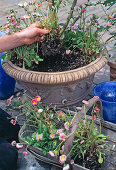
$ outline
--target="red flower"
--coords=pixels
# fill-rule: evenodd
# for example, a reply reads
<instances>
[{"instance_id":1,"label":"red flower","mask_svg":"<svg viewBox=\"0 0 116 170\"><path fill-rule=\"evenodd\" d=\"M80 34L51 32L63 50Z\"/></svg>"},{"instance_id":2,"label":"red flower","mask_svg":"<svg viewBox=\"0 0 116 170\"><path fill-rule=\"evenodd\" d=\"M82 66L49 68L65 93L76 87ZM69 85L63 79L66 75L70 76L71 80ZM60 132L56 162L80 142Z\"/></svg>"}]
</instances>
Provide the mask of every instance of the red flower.
<instances>
[{"instance_id":1,"label":"red flower","mask_svg":"<svg viewBox=\"0 0 116 170\"><path fill-rule=\"evenodd\" d=\"M39 2L38 4L39 8L41 5Z\"/></svg>"},{"instance_id":2,"label":"red flower","mask_svg":"<svg viewBox=\"0 0 116 170\"><path fill-rule=\"evenodd\" d=\"M99 99L99 97L98 96L94 96L94 98Z\"/></svg>"},{"instance_id":3,"label":"red flower","mask_svg":"<svg viewBox=\"0 0 116 170\"><path fill-rule=\"evenodd\" d=\"M58 114L58 118L60 116L62 116L62 112L59 112Z\"/></svg>"},{"instance_id":4,"label":"red flower","mask_svg":"<svg viewBox=\"0 0 116 170\"><path fill-rule=\"evenodd\" d=\"M101 110L99 108L95 107L94 110L95 113L99 112Z\"/></svg>"},{"instance_id":5,"label":"red flower","mask_svg":"<svg viewBox=\"0 0 116 170\"><path fill-rule=\"evenodd\" d=\"M41 97L40 96L36 96L37 103L38 102L42 101L41 100Z\"/></svg>"},{"instance_id":6,"label":"red flower","mask_svg":"<svg viewBox=\"0 0 116 170\"><path fill-rule=\"evenodd\" d=\"M93 121L95 118L96 117L92 117Z\"/></svg>"},{"instance_id":7,"label":"red flower","mask_svg":"<svg viewBox=\"0 0 116 170\"><path fill-rule=\"evenodd\" d=\"M12 123L10 124L16 125L16 120L11 119L13 120L9 121Z\"/></svg>"},{"instance_id":8,"label":"red flower","mask_svg":"<svg viewBox=\"0 0 116 170\"><path fill-rule=\"evenodd\" d=\"M86 28L87 32L89 29L87 26Z\"/></svg>"},{"instance_id":9,"label":"red flower","mask_svg":"<svg viewBox=\"0 0 116 170\"><path fill-rule=\"evenodd\" d=\"M32 103L33 105L37 105L37 99L32 99Z\"/></svg>"},{"instance_id":10,"label":"red flower","mask_svg":"<svg viewBox=\"0 0 116 170\"><path fill-rule=\"evenodd\" d=\"M85 9L81 9L81 12L85 12L87 10Z\"/></svg>"},{"instance_id":11,"label":"red flower","mask_svg":"<svg viewBox=\"0 0 116 170\"><path fill-rule=\"evenodd\" d=\"M16 144L16 141L12 141L11 144L13 146L17 145Z\"/></svg>"}]
</instances>

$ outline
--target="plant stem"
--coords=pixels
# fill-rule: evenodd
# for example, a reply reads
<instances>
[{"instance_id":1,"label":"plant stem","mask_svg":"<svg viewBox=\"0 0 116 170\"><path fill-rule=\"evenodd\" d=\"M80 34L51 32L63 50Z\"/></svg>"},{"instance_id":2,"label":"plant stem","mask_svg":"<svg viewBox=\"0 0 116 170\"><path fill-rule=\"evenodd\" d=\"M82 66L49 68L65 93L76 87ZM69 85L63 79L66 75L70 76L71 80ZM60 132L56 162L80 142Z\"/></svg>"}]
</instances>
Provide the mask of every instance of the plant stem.
<instances>
[{"instance_id":1,"label":"plant stem","mask_svg":"<svg viewBox=\"0 0 116 170\"><path fill-rule=\"evenodd\" d=\"M70 21L70 19L71 19L73 14L74 8L77 2L77 0L73 0L73 3L70 10L69 14L63 27L59 33L59 36L61 36L67 27Z\"/></svg>"}]
</instances>

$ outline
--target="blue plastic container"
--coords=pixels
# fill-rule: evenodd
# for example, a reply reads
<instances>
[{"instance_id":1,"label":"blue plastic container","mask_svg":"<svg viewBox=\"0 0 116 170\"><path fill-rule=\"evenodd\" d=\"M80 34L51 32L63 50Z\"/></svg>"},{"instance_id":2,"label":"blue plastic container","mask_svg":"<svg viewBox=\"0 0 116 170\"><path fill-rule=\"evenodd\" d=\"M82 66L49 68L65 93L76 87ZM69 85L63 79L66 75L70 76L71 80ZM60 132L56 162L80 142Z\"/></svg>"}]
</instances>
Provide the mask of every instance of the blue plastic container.
<instances>
[{"instance_id":1,"label":"blue plastic container","mask_svg":"<svg viewBox=\"0 0 116 170\"><path fill-rule=\"evenodd\" d=\"M116 123L116 81L110 81L108 82L101 83L97 85L95 86L97 87L95 87L93 92L95 96L99 96L100 99L102 103L103 109L103 116L104 120L114 123Z\"/></svg>"},{"instance_id":2,"label":"blue plastic container","mask_svg":"<svg viewBox=\"0 0 116 170\"><path fill-rule=\"evenodd\" d=\"M5 52L1 53L0 54L0 100L7 99L11 96L13 95L15 87L16 81L15 79L11 77L7 74L5 72L2 67L1 62L1 58L4 53ZM7 34L2 31L0 31L0 36Z\"/></svg>"}]
</instances>

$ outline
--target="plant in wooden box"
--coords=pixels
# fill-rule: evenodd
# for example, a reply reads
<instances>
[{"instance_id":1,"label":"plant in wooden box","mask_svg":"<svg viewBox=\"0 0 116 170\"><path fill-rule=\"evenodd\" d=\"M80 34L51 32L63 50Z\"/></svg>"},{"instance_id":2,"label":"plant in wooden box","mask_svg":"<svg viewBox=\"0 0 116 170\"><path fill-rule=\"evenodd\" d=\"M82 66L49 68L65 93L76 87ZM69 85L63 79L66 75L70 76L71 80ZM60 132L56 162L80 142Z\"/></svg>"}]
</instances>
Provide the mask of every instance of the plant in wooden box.
<instances>
[{"instance_id":1,"label":"plant in wooden box","mask_svg":"<svg viewBox=\"0 0 116 170\"><path fill-rule=\"evenodd\" d=\"M102 46L101 38L97 35L105 28L100 26L98 21L98 17L94 14L90 16L87 11L90 6L96 6L100 2L92 3L89 0L85 3L81 5L78 5L77 0L70 1L66 0L49 0L48 2L44 1L30 1L29 3L19 4L19 5L25 12L27 14L20 17L14 10L10 10L10 14L7 18L7 23L2 27L10 34L17 31L20 31L34 22L37 22L42 28L49 29L50 32L45 38L42 42L31 44L33 45L25 45L14 49L7 52L6 58L12 62L4 62L3 67L7 73L13 77L33 96L37 94L41 95L43 99L43 102L47 104L51 102L59 106L66 104L66 105L70 105L75 103L79 101L85 97L88 93L92 83L95 73L105 65L107 61L106 56L106 52ZM64 12L61 10L65 10L68 8L69 10L68 15L65 21L60 22L60 13Z\"/></svg>"},{"instance_id":2,"label":"plant in wooden box","mask_svg":"<svg viewBox=\"0 0 116 170\"><path fill-rule=\"evenodd\" d=\"M39 159L41 158L44 162L43 157L49 159L45 161L55 164L57 166L61 166L64 170L70 168L70 165L74 167L78 164L87 168L97 168L103 163L105 156L104 148L108 148L108 146L105 135L101 134L101 127L99 131L94 121L96 118L99 111L98 107L94 107L92 113L92 117L87 121L86 114L87 109L88 111L88 106L89 102L92 107L92 104L99 99L94 98L89 101L83 101L85 103L83 108L76 108L80 110L80 112L74 114L69 111L65 112L56 108L47 106L42 106L40 96L35 96L37 97L30 102L22 98L23 105L21 104L19 108L21 108L21 115L25 115L25 120L21 129L19 133L19 137L21 142L20 144L13 143L17 147L22 148L22 144L26 144L28 150ZM18 115L15 120L15 122L19 119L20 121L20 115ZM80 116L81 113L84 116ZM13 104L13 101L10 102ZM9 105L10 107L13 105Z\"/></svg>"}]
</instances>

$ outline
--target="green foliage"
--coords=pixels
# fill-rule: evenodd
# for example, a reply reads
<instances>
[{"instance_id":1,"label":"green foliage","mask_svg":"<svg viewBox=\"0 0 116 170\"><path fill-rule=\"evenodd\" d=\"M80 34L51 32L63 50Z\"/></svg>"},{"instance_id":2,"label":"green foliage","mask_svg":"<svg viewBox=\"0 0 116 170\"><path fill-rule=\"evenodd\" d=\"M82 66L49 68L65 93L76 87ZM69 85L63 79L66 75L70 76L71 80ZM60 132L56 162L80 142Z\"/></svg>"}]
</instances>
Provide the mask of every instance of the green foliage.
<instances>
[{"instance_id":1,"label":"green foliage","mask_svg":"<svg viewBox=\"0 0 116 170\"><path fill-rule=\"evenodd\" d=\"M116 0L105 0L103 4L106 6L109 5L113 6L112 5L116 4Z\"/></svg>"},{"instance_id":2,"label":"green foliage","mask_svg":"<svg viewBox=\"0 0 116 170\"><path fill-rule=\"evenodd\" d=\"M85 123L83 123L83 119L82 119L78 126L78 130L77 128L73 142L73 146L71 152L72 160L73 158L76 162L77 161L82 158L84 161L92 155L94 156L95 154L98 158L98 162L101 164L103 161L104 155L105 153L103 152L102 154L103 147L106 143L106 136L102 135L96 126L93 119L91 120L85 120L84 119Z\"/></svg>"},{"instance_id":3,"label":"green foliage","mask_svg":"<svg viewBox=\"0 0 116 170\"><path fill-rule=\"evenodd\" d=\"M71 159L75 161L75 163L78 163L80 159L86 161L87 157L96 156L100 165L104 160L105 150L109 147L107 143L107 137L101 133L101 124L99 129L98 127L97 127L94 119L100 115L95 112L95 107L93 107L91 114L92 115L90 119L86 119L86 113L81 119L75 132L71 134L69 133L69 129L71 126L73 121L76 114L81 114L76 112L75 113L75 114L70 113L70 111L66 113L63 111L55 107L50 104L50 106L43 106L40 99L39 101L35 100L39 97L41 100L40 96L36 96L36 98L31 100L31 99L28 95L28 101L26 96L25 95L20 97L18 93L17 97L12 98L9 105L9 108L16 109L16 105L21 112L16 118L17 122L22 114L23 118L23 121L27 128L25 128L22 132L21 136L23 137L23 140L27 146L32 145L42 150L42 151L45 156L48 152L52 152L53 155L61 156L61 155L65 154L63 149L66 139L70 136L74 134L73 145L71 150L69 154L71 155ZM59 139L61 134L63 134L66 136L62 139ZM97 110L99 111L98 107ZM16 102L17 99L17 104Z\"/></svg>"},{"instance_id":4,"label":"green foliage","mask_svg":"<svg viewBox=\"0 0 116 170\"><path fill-rule=\"evenodd\" d=\"M110 27L110 26L106 24L101 26L98 21L103 16L97 16L94 14L90 16L87 11L88 7L93 6L102 5L103 3L99 0L98 1L94 3L90 1L86 3L81 5L77 5L76 0L71 1L67 0L60 0L54 1L56 0L46 2L45 0L41 1L37 1L21 4L18 5L24 10L25 15L21 16L16 12L18 11L10 10L9 15L7 18L7 23L1 28L3 29L9 34L11 34L22 30L30 25L35 22L38 22L41 27L50 30L50 39L54 39L58 37L60 38L62 43L66 49L67 50L76 51L76 48L80 48L83 52L84 55L90 62L94 60L93 57L96 59L101 50L101 43L102 35L99 33L109 31ZM39 56L38 53L38 45L39 44L35 43L31 45L26 45L10 50L6 53L6 57L7 59L12 61L14 57L17 61L19 66L25 68L29 68L36 63L37 64L42 61L44 56ZM59 23L59 10L61 6L65 6L69 3L71 7L65 22L63 23ZM113 15L114 19L110 19L109 16L106 16L105 20L114 26L116 22L115 15ZM107 0L103 2L105 5L113 4L116 2L112 0ZM102 6L103 10L107 15L107 13ZM112 38L115 38L115 34L113 34Z\"/></svg>"}]
</instances>

